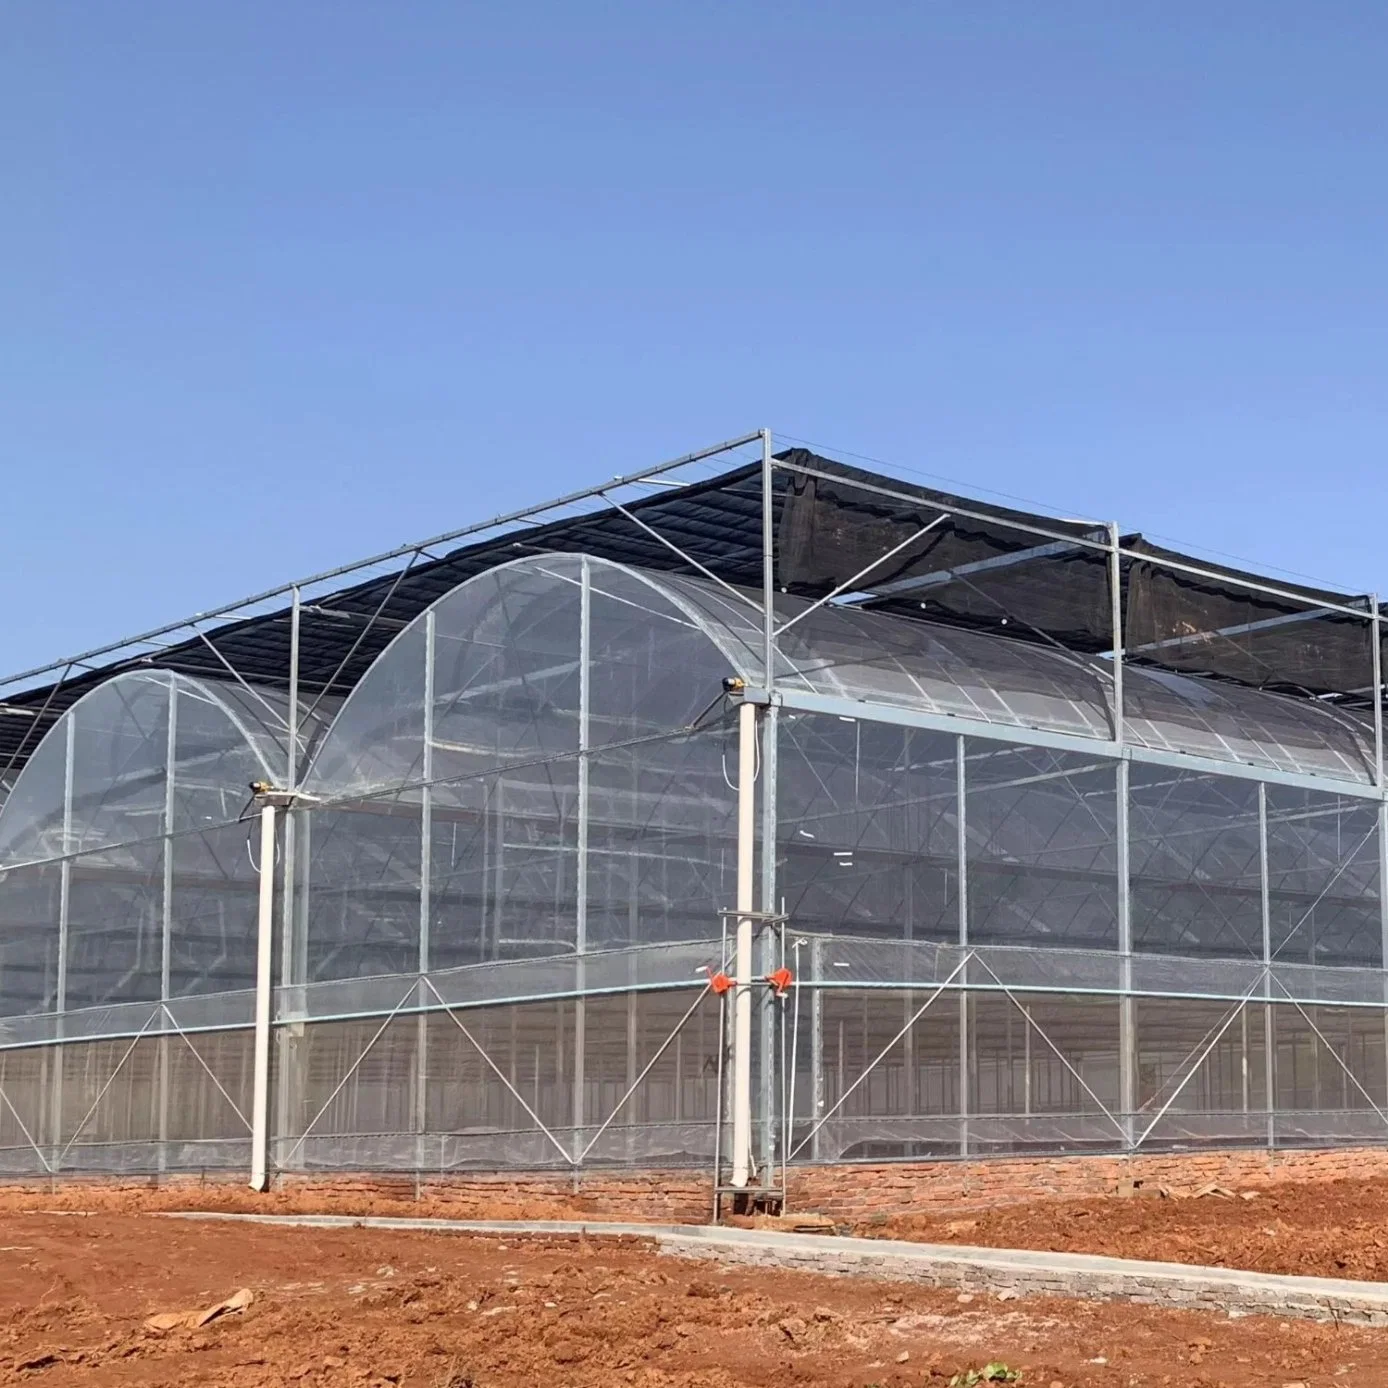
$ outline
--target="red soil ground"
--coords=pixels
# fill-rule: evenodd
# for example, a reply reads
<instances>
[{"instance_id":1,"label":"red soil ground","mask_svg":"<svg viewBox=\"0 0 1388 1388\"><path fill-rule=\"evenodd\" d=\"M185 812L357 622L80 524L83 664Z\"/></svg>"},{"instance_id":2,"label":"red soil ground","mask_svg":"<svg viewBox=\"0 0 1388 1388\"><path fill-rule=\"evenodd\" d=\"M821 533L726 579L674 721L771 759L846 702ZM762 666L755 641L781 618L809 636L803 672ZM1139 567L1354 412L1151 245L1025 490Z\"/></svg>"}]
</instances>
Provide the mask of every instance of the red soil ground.
<instances>
[{"instance_id":1,"label":"red soil ground","mask_svg":"<svg viewBox=\"0 0 1388 1388\"><path fill-rule=\"evenodd\" d=\"M1388 1385L1388 1331L1028 1298L1005 1300L848 1279L721 1269L712 1264L660 1256L641 1243L606 1239L517 1241L490 1237L184 1222L136 1212L147 1198L107 1194L108 1209L91 1215L39 1213L12 1195L0 1219L0 1384L257 1388L284 1385L402 1385L406 1388L620 1388L721 1388L824 1384L824 1388L943 1388L953 1375L999 1359L1022 1373L1021 1388L1134 1388L1138 1385ZM254 1294L250 1306L198 1329L148 1330L148 1316L209 1306L244 1288ZM1189 1205L1241 1213L1241 1205L1204 1200ZM1129 1201L1122 1204L1130 1221L1150 1207ZM1153 1214L1178 1207L1153 1201Z\"/></svg>"},{"instance_id":2,"label":"red soil ground","mask_svg":"<svg viewBox=\"0 0 1388 1388\"><path fill-rule=\"evenodd\" d=\"M956 1216L897 1215L864 1223L851 1231L861 1235L931 1242L1104 1254L1126 1258L1221 1266L1271 1272L1388 1282L1388 1182L1329 1181L1182 1198L1151 1193L1078 1200L1044 1200Z\"/></svg>"}]
</instances>

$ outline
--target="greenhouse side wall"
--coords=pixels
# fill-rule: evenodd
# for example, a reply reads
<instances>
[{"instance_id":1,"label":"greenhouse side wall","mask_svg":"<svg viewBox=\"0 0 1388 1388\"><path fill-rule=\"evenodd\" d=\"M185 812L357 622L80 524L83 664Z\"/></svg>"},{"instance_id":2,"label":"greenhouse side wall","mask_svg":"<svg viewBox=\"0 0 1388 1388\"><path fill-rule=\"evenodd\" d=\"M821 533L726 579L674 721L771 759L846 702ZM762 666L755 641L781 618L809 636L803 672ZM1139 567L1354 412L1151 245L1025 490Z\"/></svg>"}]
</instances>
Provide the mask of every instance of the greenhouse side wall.
<instances>
[{"instance_id":1,"label":"greenhouse side wall","mask_svg":"<svg viewBox=\"0 0 1388 1388\"><path fill-rule=\"evenodd\" d=\"M573 555L504 566L463 585L396 640L347 702L317 755L307 783L313 804L290 815L295 854L291 927L281 961L273 1163L279 1171L551 1169L561 1171L658 1164L711 1168L719 1125L722 1007L707 979L724 964L720 906L733 901L736 858L735 738L722 681L745 662L739 626L703 615L721 601Z\"/></svg>"},{"instance_id":2,"label":"greenhouse side wall","mask_svg":"<svg viewBox=\"0 0 1388 1388\"><path fill-rule=\"evenodd\" d=\"M268 1164L275 1179L380 1171L433 1179L508 1172L586 1179L659 1168L712 1176L730 1137L728 1000L711 982L730 969L738 868L737 704L757 699L756 930L753 1090L758 1186L848 1164L1382 1144L1388 1133L1382 792L1353 778L1358 734L1335 723L1318 745L1292 700L1213 692L1198 726L1165 686L1135 684L1132 740L1117 747L1101 677L991 637L814 614L784 642L773 693L758 691L759 613L711 584L637 572L576 554L507 563L463 584L406 627L370 668L322 736L294 753L308 768L280 818L275 853L264 862L249 782L283 778L290 724L274 697L161 675L119 676L75 707L33 754L0 813L0 1167L8 1175L246 1173L252 1161L259 884L270 874L275 934Z\"/></svg>"},{"instance_id":3,"label":"greenhouse side wall","mask_svg":"<svg viewBox=\"0 0 1388 1388\"><path fill-rule=\"evenodd\" d=\"M1374 799L901 726L885 711L871 719L782 712L777 830L782 890L803 978L789 1025L799 1038L791 1102L791 1153L825 1162L1027 1153L1128 1152L1217 1144L1289 1146L1380 1141L1387 1135L1380 806Z\"/></svg>"}]
</instances>

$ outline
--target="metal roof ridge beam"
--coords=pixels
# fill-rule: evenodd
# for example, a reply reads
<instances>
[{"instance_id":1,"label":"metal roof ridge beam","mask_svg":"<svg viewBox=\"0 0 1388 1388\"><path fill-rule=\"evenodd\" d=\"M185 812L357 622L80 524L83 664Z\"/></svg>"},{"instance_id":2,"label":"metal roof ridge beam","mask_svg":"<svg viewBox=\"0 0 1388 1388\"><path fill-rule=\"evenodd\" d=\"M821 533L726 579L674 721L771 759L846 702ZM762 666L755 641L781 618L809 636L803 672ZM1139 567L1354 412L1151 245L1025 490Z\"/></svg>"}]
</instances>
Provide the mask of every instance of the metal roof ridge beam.
<instances>
[{"instance_id":1,"label":"metal roof ridge beam","mask_svg":"<svg viewBox=\"0 0 1388 1388\"><path fill-rule=\"evenodd\" d=\"M300 579L290 581L232 602L81 653L0 678L0 688L135 646L161 636L182 631L197 623L231 615L246 608L291 593L295 587L304 588L429 549L474 534L598 496L611 489L636 484L656 476L761 440L761 431L756 431L596 485L453 531L448 532Z\"/></svg>"}]
</instances>

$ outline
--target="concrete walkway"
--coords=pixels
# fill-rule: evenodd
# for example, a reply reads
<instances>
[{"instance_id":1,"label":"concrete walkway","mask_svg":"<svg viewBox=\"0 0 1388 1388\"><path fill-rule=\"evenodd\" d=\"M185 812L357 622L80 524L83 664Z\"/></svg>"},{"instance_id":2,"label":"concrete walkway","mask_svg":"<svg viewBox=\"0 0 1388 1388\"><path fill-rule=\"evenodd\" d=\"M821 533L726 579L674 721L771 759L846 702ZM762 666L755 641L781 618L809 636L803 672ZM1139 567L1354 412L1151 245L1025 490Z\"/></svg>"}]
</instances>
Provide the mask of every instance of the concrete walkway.
<instances>
[{"instance_id":1,"label":"concrete walkway","mask_svg":"<svg viewBox=\"0 0 1388 1388\"><path fill-rule=\"evenodd\" d=\"M159 1217L193 1220L248 1222L318 1228L352 1228L533 1237L555 1236L632 1237L656 1243L659 1253L736 1264L913 1282L963 1291L1075 1297L1224 1312L1230 1315L1259 1314L1388 1326L1388 1283L1294 1276L1056 1252L999 1249L790 1233L711 1226L657 1225L595 1221L473 1221L417 1218L170 1212Z\"/></svg>"}]
</instances>

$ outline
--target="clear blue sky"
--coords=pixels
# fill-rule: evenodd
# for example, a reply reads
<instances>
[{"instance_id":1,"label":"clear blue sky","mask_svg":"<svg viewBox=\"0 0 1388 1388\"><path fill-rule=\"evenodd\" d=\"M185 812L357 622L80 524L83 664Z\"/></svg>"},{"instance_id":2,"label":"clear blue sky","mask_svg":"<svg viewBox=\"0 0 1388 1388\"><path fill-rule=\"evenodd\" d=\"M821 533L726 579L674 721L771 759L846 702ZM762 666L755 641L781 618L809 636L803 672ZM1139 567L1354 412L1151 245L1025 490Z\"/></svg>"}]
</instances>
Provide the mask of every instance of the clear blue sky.
<instances>
[{"instance_id":1,"label":"clear blue sky","mask_svg":"<svg viewBox=\"0 0 1388 1388\"><path fill-rule=\"evenodd\" d=\"M1388 587L1383 535L1388 455L1388 7L1370 3L906 3L488 4L8 0L0 14L0 589L0 667L11 670L761 425L814 441L1363 590Z\"/></svg>"}]
</instances>

